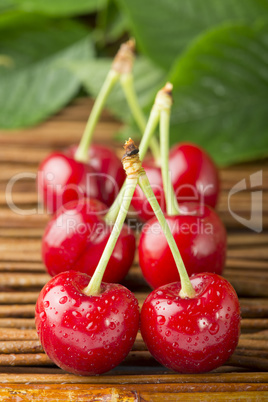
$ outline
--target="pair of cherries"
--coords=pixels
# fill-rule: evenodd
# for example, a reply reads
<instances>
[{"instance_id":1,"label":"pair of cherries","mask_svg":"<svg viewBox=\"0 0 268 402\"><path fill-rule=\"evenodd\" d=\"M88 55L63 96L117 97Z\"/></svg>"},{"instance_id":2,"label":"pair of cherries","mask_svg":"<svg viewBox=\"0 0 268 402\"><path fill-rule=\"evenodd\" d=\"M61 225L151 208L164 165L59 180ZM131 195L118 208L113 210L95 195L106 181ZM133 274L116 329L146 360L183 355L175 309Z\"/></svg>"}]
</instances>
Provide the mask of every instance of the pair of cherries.
<instances>
[{"instance_id":1,"label":"pair of cherries","mask_svg":"<svg viewBox=\"0 0 268 402\"><path fill-rule=\"evenodd\" d=\"M106 372L117 366L129 353L134 343L140 325L141 334L150 352L160 363L173 370L183 373L200 373L210 371L223 364L235 350L239 339L240 316L239 303L235 292L230 283L216 274L204 273L193 276L191 280L196 295L192 298L180 298L181 284L177 282L163 286L153 291L144 302L140 316L138 302L133 293L121 285L102 283L100 293L96 295L87 295L84 291L90 279L86 274L73 271L66 271L52 278L40 293L36 306L36 327L42 345L48 356L61 368L72 373L82 375L94 375Z\"/></svg>"},{"instance_id":2,"label":"pair of cherries","mask_svg":"<svg viewBox=\"0 0 268 402\"><path fill-rule=\"evenodd\" d=\"M72 271L64 272L52 278L39 295L36 307L36 326L42 344L49 357L58 365L66 370L77 374L86 375L100 374L111 369L121 362L131 350L139 327L139 314L138 303L134 295L127 289L120 285L100 282L109 258L112 254L111 246L115 244L125 218L126 201L124 200L114 227L97 268L92 278L83 273ZM167 238L181 275L181 281L160 287L149 295L143 305L140 317L140 327L143 338L149 350L157 360L166 366L180 372L197 373L209 371L224 363L233 352L238 342L240 314L238 299L232 286L224 279L213 273L201 273L194 276L189 280L185 270L181 265L179 254L162 212L158 209L156 200L151 205ZM149 199L153 198L153 193L148 193L149 182L144 173L139 177L139 184ZM96 290L93 281L99 283ZM89 227L96 223L91 220Z\"/></svg>"}]
</instances>

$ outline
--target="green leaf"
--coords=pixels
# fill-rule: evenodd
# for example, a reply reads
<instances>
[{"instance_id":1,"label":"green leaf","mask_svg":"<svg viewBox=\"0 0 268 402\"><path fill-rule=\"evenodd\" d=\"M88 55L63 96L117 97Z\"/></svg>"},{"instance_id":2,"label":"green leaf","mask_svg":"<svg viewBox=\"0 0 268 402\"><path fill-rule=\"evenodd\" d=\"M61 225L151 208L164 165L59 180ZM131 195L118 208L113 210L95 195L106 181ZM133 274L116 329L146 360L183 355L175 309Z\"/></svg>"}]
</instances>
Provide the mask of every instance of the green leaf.
<instances>
[{"instance_id":1,"label":"green leaf","mask_svg":"<svg viewBox=\"0 0 268 402\"><path fill-rule=\"evenodd\" d=\"M187 46L189 42L203 31L225 22L246 21L250 22L261 16L268 15L268 4L267 0L157 0L157 2L153 0L118 0L123 10L127 15L133 32L142 51L148 55L154 62L168 70L179 53Z\"/></svg>"},{"instance_id":2,"label":"green leaf","mask_svg":"<svg viewBox=\"0 0 268 402\"><path fill-rule=\"evenodd\" d=\"M89 60L93 53L92 45L89 39L88 32L84 27L77 23L69 21L53 21L32 16L20 21L19 16L4 21L2 25L0 20L0 54L9 58L12 62L12 67L0 66L0 128L6 128L25 127L41 121L62 108L77 92L80 86L79 79L66 68L65 64L71 61L78 61Z\"/></svg>"},{"instance_id":3,"label":"green leaf","mask_svg":"<svg viewBox=\"0 0 268 402\"><path fill-rule=\"evenodd\" d=\"M106 0L12 0L18 4L20 10L27 12L31 12L42 13L51 16L68 16L79 15L92 12L100 9L106 4Z\"/></svg>"},{"instance_id":4,"label":"green leaf","mask_svg":"<svg viewBox=\"0 0 268 402\"><path fill-rule=\"evenodd\" d=\"M165 74L162 70L156 67L149 61L142 56L135 61L133 71L135 87L141 107L144 108L151 102L164 80ZM73 72L77 74L88 92L95 97L96 97L108 72L111 67L111 59L103 59L92 60L86 63L75 63L69 66ZM126 122L130 122L130 113L122 90L118 82L107 100L107 105L114 115Z\"/></svg>"},{"instance_id":5,"label":"green leaf","mask_svg":"<svg viewBox=\"0 0 268 402\"><path fill-rule=\"evenodd\" d=\"M172 114L172 142L193 141L205 147L219 165L223 165L268 156L268 128L267 124L268 104L268 24L251 27L244 25L223 27L210 31L195 41L177 62L169 78L174 85L174 104Z\"/></svg>"},{"instance_id":6,"label":"green leaf","mask_svg":"<svg viewBox=\"0 0 268 402\"><path fill-rule=\"evenodd\" d=\"M14 8L15 7L16 7L15 1L17 0L1 0L0 3L0 13L2 13Z\"/></svg>"},{"instance_id":7,"label":"green leaf","mask_svg":"<svg viewBox=\"0 0 268 402\"><path fill-rule=\"evenodd\" d=\"M104 49L108 43L115 42L119 40L123 37L124 33L128 31L128 22L126 17L118 8L118 6L115 0L107 0L106 6L97 14L96 23L96 27L94 31L95 36L99 45L101 45Z\"/></svg>"}]
</instances>

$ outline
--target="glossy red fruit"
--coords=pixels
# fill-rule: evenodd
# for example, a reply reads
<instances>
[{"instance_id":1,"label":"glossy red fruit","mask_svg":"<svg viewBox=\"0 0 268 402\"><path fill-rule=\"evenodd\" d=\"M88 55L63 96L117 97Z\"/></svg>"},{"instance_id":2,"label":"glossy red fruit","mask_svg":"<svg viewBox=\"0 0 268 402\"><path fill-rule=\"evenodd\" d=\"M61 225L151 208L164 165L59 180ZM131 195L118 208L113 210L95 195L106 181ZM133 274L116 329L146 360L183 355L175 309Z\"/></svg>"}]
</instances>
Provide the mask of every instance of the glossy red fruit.
<instances>
[{"instance_id":1,"label":"glossy red fruit","mask_svg":"<svg viewBox=\"0 0 268 402\"><path fill-rule=\"evenodd\" d=\"M36 326L38 335L45 352L56 365L69 372L81 375L91 375L100 374L110 370L119 364L127 355L131 349L135 340L139 325L139 312L138 301L130 291L121 285L101 283L101 294L94 296L88 296L82 291L89 283L90 277L85 274L69 271L52 278L42 290L38 298L36 306Z\"/></svg>"},{"instance_id":2,"label":"glossy red fruit","mask_svg":"<svg viewBox=\"0 0 268 402\"><path fill-rule=\"evenodd\" d=\"M201 205L205 204L215 208L217 202L219 191L219 182L218 171L214 163L207 153L196 145L183 143L175 145L171 148L169 156L169 168L172 182L178 202L197 202ZM157 165L153 158L146 158L143 163L144 168L156 197L163 211L166 211L161 172L161 167ZM137 213L142 220L147 220L155 216L148 201L138 186L133 196L132 204Z\"/></svg>"},{"instance_id":3,"label":"glossy red fruit","mask_svg":"<svg viewBox=\"0 0 268 402\"><path fill-rule=\"evenodd\" d=\"M183 373L199 373L211 371L226 362L237 346L240 332L240 311L239 302L235 291L229 282L216 274L202 273L191 278L191 282L196 292L196 297L182 299L179 295L181 287L179 282L166 285L155 290L148 296L143 305L141 313L141 330L142 336L149 350L156 360L170 369Z\"/></svg>"},{"instance_id":4,"label":"glossy red fruit","mask_svg":"<svg viewBox=\"0 0 268 402\"><path fill-rule=\"evenodd\" d=\"M110 206L118 193L125 179L125 173L121 163L113 151L106 147L98 145L91 145L89 152L89 164L76 161L74 157L77 147L74 146L67 149L63 152L55 152L49 155L40 165L38 175L38 191L43 202L49 212L55 212L61 206L70 201L80 199L83 197L91 197L99 200Z\"/></svg>"},{"instance_id":5,"label":"glossy red fruit","mask_svg":"<svg viewBox=\"0 0 268 402\"><path fill-rule=\"evenodd\" d=\"M93 275L112 230L112 226L106 225L103 213L107 208L97 200L87 199L83 199L79 201L73 201L61 207L48 224L45 230L42 241L42 257L48 273L52 276L71 269ZM106 269L103 280L106 282L119 282L124 278L132 264L135 253L135 236L132 230L125 224L120 234Z\"/></svg>"},{"instance_id":6,"label":"glossy red fruit","mask_svg":"<svg viewBox=\"0 0 268 402\"><path fill-rule=\"evenodd\" d=\"M180 252L189 276L203 272L213 272L218 274L222 274L225 262L227 246L227 239L225 227L215 211L212 208L193 203L189 203L180 205L181 215L175 216L165 216ZM152 218L144 225L139 242L139 263L144 277L150 286L154 288L173 282L180 281L180 277L173 257L165 236L157 219Z\"/></svg>"}]
</instances>

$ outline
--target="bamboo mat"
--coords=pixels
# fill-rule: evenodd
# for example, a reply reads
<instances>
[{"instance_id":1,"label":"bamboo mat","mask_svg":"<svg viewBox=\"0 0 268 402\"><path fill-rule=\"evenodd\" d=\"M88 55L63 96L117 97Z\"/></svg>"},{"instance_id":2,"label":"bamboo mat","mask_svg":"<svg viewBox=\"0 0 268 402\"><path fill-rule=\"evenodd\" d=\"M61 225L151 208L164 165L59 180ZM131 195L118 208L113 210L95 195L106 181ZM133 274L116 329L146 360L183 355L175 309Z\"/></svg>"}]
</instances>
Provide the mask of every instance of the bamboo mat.
<instances>
[{"instance_id":1,"label":"bamboo mat","mask_svg":"<svg viewBox=\"0 0 268 402\"><path fill-rule=\"evenodd\" d=\"M202 375L182 375L174 373L158 364L148 353L139 333L131 353L121 365L107 374L96 377L79 377L65 373L54 365L43 352L35 330L34 319L35 302L40 290L50 277L46 273L40 257L41 236L49 217L42 213L25 215L19 211L37 208L38 199L34 179L38 164L49 152L78 142L92 104L92 100L78 99L55 117L35 128L15 131L11 134L0 131L0 400L41 401L71 400L88 401L94 400L117 401L157 401L161 399L171 401L203 401L239 399L254 400L268 400L268 206L268 161L235 166L220 170L222 184L218 211L228 230L228 257L224 275L234 286L239 296L242 310L242 334L236 351L227 363L213 372ZM233 185L245 178L249 186L249 175L261 170L263 174L263 186L253 190L263 190L263 231L258 234L243 226L228 212L228 194ZM142 277L136 260L124 282L136 294L141 306L150 290ZM95 134L96 142L114 145L112 138L121 125L104 112ZM251 193L249 189L233 195L230 208L238 215L249 219ZM7 205L5 191L8 182L14 175L28 172L28 178L18 180L13 187L13 201L19 213L12 212ZM120 143L115 152L121 153Z\"/></svg>"}]
</instances>

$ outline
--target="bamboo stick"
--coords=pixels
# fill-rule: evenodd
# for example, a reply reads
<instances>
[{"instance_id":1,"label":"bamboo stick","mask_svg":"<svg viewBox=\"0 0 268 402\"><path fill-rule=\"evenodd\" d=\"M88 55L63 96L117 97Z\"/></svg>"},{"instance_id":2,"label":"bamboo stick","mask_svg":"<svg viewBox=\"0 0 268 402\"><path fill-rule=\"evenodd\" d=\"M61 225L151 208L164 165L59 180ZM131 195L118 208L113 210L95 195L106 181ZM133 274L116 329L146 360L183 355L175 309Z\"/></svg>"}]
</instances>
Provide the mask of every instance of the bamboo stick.
<instances>
[{"instance_id":1,"label":"bamboo stick","mask_svg":"<svg viewBox=\"0 0 268 402\"><path fill-rule=\"evenodd\" d=\"M35 319L33 318L14 318L16 317L10 318L0 318L0 328L10 328L27 329L31 329L35 328Z\"/></svg>"},{"instance_id":2,"label":"bamboo stick","mask_svg":"<svg viewBox=\"0 0 268 402\"><path fill-rule=\"evenodd\" d=\"M229 384L244 383L250 384L255 383L257 384L268 383L268 373L264 372L258 373L252 372L246 373L209 373L196 375L194 374L162 373L161 376L152 374L147 374L145 377L143 374L121 375L113 375L111 372L101 376L94 376L90 377L72 375L54 367L45 369L46 373L33 373L27 374L21 371L19 375L10 373L10 371L7 376L5 373L0 374L0 383L7 382L5 383L21 384L25 383L38 384L60 384L62 383L73 384L142 384L146 383L153 384L161 383L168 384L178 384L182 383L186 384L203 383L211 383L218 384L225 383ZM50 372L54 373L56 370L56 374L50 374ZM11 367L10 370L15 370ZM38 370L45 370L41 368Z\"/></svg>"},{"instance_id":3,"label":"bamboo stick","mask_svg":"<svg viewBox=\"0 0 268 402\"><path fill-rule=\"evenodd\" d=\"M268 340L268 329L266 330L261 331L254 333L246 334L242 334L240 338L245 339L249 339L264 340Z\"/></svg>"},{"instance_id":4,"label":"bamboo stick","mask_svg":"<svg viewBox=\"0 0 268 402\"><path fill-rule=\"evenodd\" d=\"M47 155L53 151L52 147L45 148L40 146L33 149L29 148L27 148L27 152L23 152L23 149L20 147L12 147L7 145L1 145L0 150L0 160L6 162L18 163L22 163L27 164L27 163L32 164L34 163L39 164Z\"/></svg>"},{"instance_id":5,"label":"bamboo stick","mask_svg":"<svg viewBox=\"0 0 268 402\"><path fill-rule=\"evenodd\" d=\"M63 400L70 401L88 402L89 400L94 401L99 401L104 400L108 402L138 402L140 399L135 391L118 389L109 387L97 389L84 390L79 390L79 387L72 390L68 389L66 391L66 386L51 390L47 387L44 389L40 388L38 390L29 386L25 389L20 390L20 387L11 385L9 388L0 389L0 395L3 400L15 400L13 396L16 396L16 400L24 401L35 400L46 401L44 400L55 401Z\"/></svg>"},{"instance_id":6,"label":"bamboo stick","mask_svg":"<svg viewBox=\"0 0 268 402\"><path fill-rule=\"evenodd\" d=\"M243 258L256 259L258 260L263 259L267 260L268 258L268 248L259 246L259 247L250 248L236 249L229 249L227 254L229 259L230 258Z\"/></svg>"},{"instance_id":7,"label":"bamboo stick","mask_svg":"<svg viewBox=\"0 0 268 402\"><path fill-rule=\"evenodd\" d=\"M234 268L226 268L224 271L223 275L232 278L247 280L258 282L262 281L263 282L268 280L268 270L262 270L259 274L259 278L256 274L256 270L250 270L245 273L243 270L238 270ZM268 268L268 263L267 266Z\"/></svg>"},{"instance_id":8,"label":"bamboo stick","mask_svg":"<svg viewBox=\"0 0 268 402\"><path fill-rule=\"evenodd\" d=\"M29 262L19 261L0 261L0 272L4 271L7 272L18 272L22 271L27 272L27 271L39 273L43 273L45 272L45 268L44 263L36 261L38 262L33 261Z\"/></svg>"},{"instance_id":9,"label":"bamboo stick","mask_svg":"<svg viewBox=\"0 0 268 402\"><path fill-rule=\"evenodd\" d=\"M42 235L43 235L44 229L42 228L27 228L21 227L23 228L1 228L1 230L0 234L1 238L12 238L16 239L25 238L29 239L33 238L37 238L41 239Z\"/></svg>"},{"instance_id":10,"label":"bamboo stick","mask_svg":"<svg viewBox=\"0 0 268 402\"><path fill-rule=\"evenodd\" d=\"M14 165L15 164L9 163L1 163L0 177L0 181L9 182L10 178L20 173L25 173L26 170L29 173L34 173L34 175L37 171L37 166L36 164L24 166L26 165L22 163Z\"/></svg>"},{"instance_id":11,"label":"bamboo stick","mask_svg":"<svg viewBox=\"0 0 268 402\"><path fill-rule=\"evenodd\" d=\"M229 233L227 239L228 243L228 247L239 246L245 247L245 245L252 246L263 244L267 245L268 243L268 234L266 233L262 233L258 234L256 233L252 234L242 233L237 234Z\"/></svg>"},{"instance_id":12,"label":"bamboo stick","mask_svg":"<svg viewBox=\"0 0 268 402\"><path fill-rule=\"evenodd\" d=\"M113 399L107 399L105 396L107 388L101 384L73 384L64 384L64 387L58 387L55 383L45 387L41 384L30 385L20 384L21 388L14 384L9 384L8 390L13 392L7 395L13 395L17 391L19 396L27 396L27 400L35 400L36 398L54 400L60 398L60 400L71 400L88 401L90 394L94 396L93 400L118 401L121 390L128 391L132 391L131 385L125 384L117 384L116 388L117 392L117 396L114 395ZM134 401L151 401L150 396L152 395L157 396L161 395L161 400L166 400L166 398L173 394L173 398L169 400L175 401L183 393L194 395L195 393L202 392L204 396L219 394L224 392L225 398L230 393L235 392L237 397L237 392L243 392L246 386L247 391L246 393L248 397L257 391L260 392L268 389L268 384L250 384L244 383L228 384L215 384L211 383L201 384L196 383L182 384L167 384L162 383L154 385L153 389L151 384L135 384L135 392L132 394L138 393L139 397ZM98 397L95 396L94 390L98 390ZM5 395L6 390L4 389L2 395ZM144 395L148 396L144 400ZM160 400L154 398L154 400Z\"/></svg>"},{"instance_id":13,"label":"bamboo stick","mask_svg":"<svg viewBox=\"0 0 268 402\"><path fill-rule=\"evenodd\" d=\"M1 254L1 261L4 262L31 262L41 262L41 256L40 252L33 250L34 251L28 250L15 252L10 250L6 250L8 251L2 251Z\"/></svg>"},{"instance_id":14,"label":"bamboo stick","mask_svg":"<svg viewBox=\"0 0 268 402\"><path fill-rule=\"evenodd\" d=\"M48 358L46 354L42 353L35 354L31 353L27 354L0 354L0 366L9 366L7 365L16 366L44 366L49 366L54 365L52 361Z\"/></svg>"},{"instance_id":15,"label":"bamboo stick","mask_svg":"<svg viewBox=\"0 0 268 402\"><path fill-rule=\"evenodd\" d=\"M232 364L230 365L245 367L250 369L254 368L256 370L264 371L268 371L268 359L261 358L259 357L254 357L250 356L250 357L242 355L237 355L239 354L234 353L228 361L227 364Z\"/></svg>"},{"instance_id":16,"label":"bamboo stick","mask_svg":"<svg viewBox=\"0 0 268 402\"><path fill-rule=\"evenodd\" d=\"M238 295L239 296L258 297L267 297L268 295L268 291L267 280L260 281L259 279L255 280L251 279L253 278L248 279L244 279L238 276L230 275L231 274L225 276L231 283L235 289Z\"/></svg>"},{"instance_id":17,"label":"bamboo stick","mask_svg":"<svg viewBox=\"0 0 268 402\"><path fill-rule=\"evenodd\" d=\"M264 329L268 328L268 319L262 318L264 319L242 319L241 322L241 328L244 329L250 329L254 330L259 329Z\"/></svg>"},{"instance_id":18,"label":"bamboo stick","mask_svg":"<svg viewBox=\"0 0 268 402\"><path fill-rule=\"evenodd\" d=\"M0 292L0 304L23 304L36 303L38 296L40 292Z\"/></svg>"},{"instance_id":19,"label":"bamboo stick","mask_svg":"<svg viewBox=\"0 0 268 402\"><path fill-rule=\"evenodd\" d=\"M34 228L39 227L44 228L46 223L49 221L49 216L45 214L36 214L30 215L18 214L12 211L8 208L0 208L0 228L3 227L21 227L25 228L34 227Z\"/></svg>"},{"instance_id":20,"label":"bamboo stick","mask_svg":"<svg viewBox=\"0 0 268 402\"><path fill-rule=\"evenodd\" d=\"M6 239L1 239L0 244L0 255L5 251L10 251L14 253L14 248L16 251L21 251L32 252L32 250L39 252L41 251L41 244L40 239L17 239L7 238L9 239L4 238Z\"/></svg>"},{"instance_id":21,"label":"bamboo stick","mask_svg":"<svg viewBox=\"0 0 268 402\"><path fill-rule=\"evenodd\" d=\"M7 341L1 342L0 340L0 353L3 354L17 354L24 353L22 354L33 353L42 353L43 349L39 341L40 340L31 340L15 341L11 340L13 341Z\"/></svg>"},{"instance_id":22,"label":"bamboo stick","mask_svg":"<svg viewBox=\"0 0 268 402\"><path fill-rule=\"evenodd\" d=\"M24 329L24 330L13 328L0 329L0 341L23 340L38 340L38 336L36 330L34 329Z\"/></svg>"},{"instance_id":23,"label":"bamboo stick","mask_svg":"<svg viewBox=\"0 0 268 402\"><path fill-rule=\"evenodd\" d=\"M8 286L15 287L19 287L23 288L33 286L43 286L52 278L47 274L43 274L23 273L0 273L0 285L1 287Z\"/></svg>"},{"instance_id":24,"label":"bamboo stick","mask_svg":"<svg viewBox=\"0 0 268 402\"><path fill-rule=\"evenodd\" d=\"M171 401L194 402L208 402L221 401L225 402L226 400L233 401L243 400L246 401L266 401L268 397L268 393L265 391L255 391L257 392L249 391L241 391L237 390L233 392L228 391L220 392L208 392L200 391L202 392L195 391L195 393L180 392L179 394L174 392L164 393L156 392L158 393L150 392L143 392L139 395L142 401L146 401L155 402L167 400Z\"/></svg>"},{"instance_id":25,"label":"bamboo stick","mask_svg":"<svg viewBox=\"0 0 268 402\"><path fill-rule=\"evenodd\" d=\"M35 305L33 304L26 304L22 305L0 305L0 317L3 318L17 317L22 318L22 317L27 318L31 318L35 316Z\"/></svg>"},{"instance_id":26,"label":"bamboo stick","mask_svg":"<svg viewBox=\"0 0 268 402\"><path fill-rule=\"evenodd\" d=\"M262 270L267 270L267 261L257 260L253 260L237 259L227 258L226 265L226 267L234 269L243 269L243 270L247 269L252 270L252 269L257 270L255 269Z\"/></svg>"},{"instance_id":27,"label":"bamboo stick","mask_svg":"<svg viewBox=\"0 0 268 402\"><path fill-rule=\"evenodd\" d=\"M237 347L239 348L254 349L254 350L259 349L264 350L268 350L268 343L266 338L266 340L256 339L249 339L241 338L240 337L239 342ZM268 360L267 363L268 365Z\"/></svg>"},{"instance_id":28,"label":"bamboo stick","mask_svg":"<svg viewBox=\"0 0 268 402\"><path fill-rule=\"evenodd\" d=\"M31 205L37 206L38 200L38 194L35 192L26 192L28 193L22 192L14 192L12 195L12 201L16 206ZM7 206L7 201L6 194L0 193L0 206Z\"/></svg>"},{"instance_id":29,"label":"bamboo stick","mask_svg":"<svg viewBox=\"0 0 268 402\"><path fill-rule=\"evenodd\" d=\"M3 131L0 131L0 142L3 147L12 145L12 149L17 149L17 147L27 147L27 151L32 151L32 148L39 148L41 143L45 147L61 148L78 143L81 137L85 127L85 121L70 121L66 122L62 121L52 120L43 123L38 126L31 129L14 131L12 136L1 135ZM111 144L113 143L111 139L113 135L122 125L122 124L115 121L100 121L96 127L95 138L96 143L101 132L101 142ZM21 155L19 161L25 162L27 160L27 155ZM36 162L38 163L43 159L41 158ZM1 159L4 161L11 160L9 159Z\"/></svg>"},{"instance_id":30,"label":"bamboo stick","mask_svg":"<svg viewBox=\"0 0 268 402\"><path fill-rule=\"evenodd\" d=\"M248 357L254 356L252 357L258 357L266 359L268 359L268 352L267 350L257 349L249 349L237 348L235 351L235 355L240 355Z\"/></svg>"}]
</instances>

